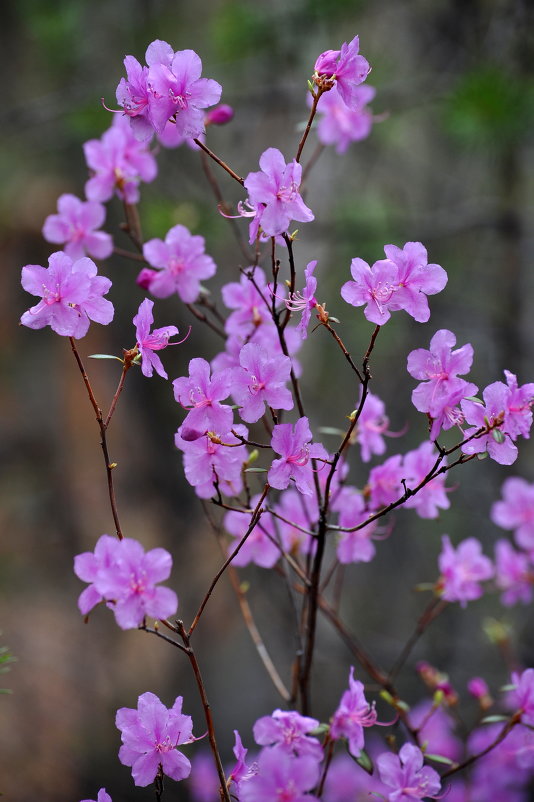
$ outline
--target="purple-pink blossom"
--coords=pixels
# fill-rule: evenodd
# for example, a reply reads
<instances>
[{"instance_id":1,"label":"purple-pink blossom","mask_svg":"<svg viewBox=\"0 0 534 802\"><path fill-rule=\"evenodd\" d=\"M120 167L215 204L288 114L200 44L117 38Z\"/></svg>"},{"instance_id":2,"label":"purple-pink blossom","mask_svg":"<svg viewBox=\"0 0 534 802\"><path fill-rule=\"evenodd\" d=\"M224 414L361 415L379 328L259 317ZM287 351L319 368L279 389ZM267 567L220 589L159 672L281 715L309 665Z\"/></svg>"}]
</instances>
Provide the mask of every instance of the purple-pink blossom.
<instances>
[{"instance_id":1,"label":"purple-pink blossom","mask_svg":"<svg viewBox=\"0 0 534 802\"><path fill-rule=\"evenodd\" d=\"M302 756L306 755L319 762L323 759L323 747L317 738L308 734L319 726L318 720L302 715L295 711L284 711L277 709L271 715L259 718L254 725L253 730L254 738L257 744L285 752L290 755Z\"/></svg>"},{"instance_id":2,"label":"purple-pink blossom","mask_svg":"<svg viewBox=\"0 0 534 802\"><path fill-rule=\"evenodd\" d=\"M101 231L97 231L104 223L106 214L104 205L93 201L84 202L72 194L63 194L58 198L57 207L59 213L47 216L42 229L43 237L49 242L60 244L64 244L64 252L74 261L88 255L98 259L105 259L113 252L113 243L110 235Z\"/></svg>"},{"instance_id":3,"label":"purple-pink blossom","mask_svg":"<svg viewBox=\"0 0 534 802\"><path fill-rule=\"evenodd\" d=\"M457 406L462 399L475 393L477 386L457 377L469 372L473 359L473 347L469 344L452 351L456 341L455 335L450 330L438 330L430 342L430 349L416 349L408 354L407 369L412 377L421 381L412 393L412 402L419 411L427 413L434 421L430 435L431 439L436 439L442 427L446 430L463 421L463 416Z\"/></svg>"},{"instance_id":4,"label":"purple-pink blossom","mask_svg":"<svg viewBox=\"0 0 534 802\"><path fill-rule=\"evenodd\" d=\"M196 431L192 440L187 439L187 432L182 425L175 434L175 445L184 453L184 468L186 479L195 489L196 494L201 498L211 498L216 492L216 486L223 495L232 496L239 494L243 486L242 477L242 467L247 458L246 447L230 432L218 432L211 436L205 435L198 437ZM244 437L247 437L247 428L239 424L233 427L234 431Z\"/></svg>"},{"instance_id":5,"label":"purple-pink blossom","mask_svg":"<svg viewBox=\"0 0 534 802\"><path fill-rule=\"evenodd\" d=\"M136 139L127 120L121 115L115 115L112 126L105 132L99 140L90 140L83 145L86 162L93 175L84 186L88 200L102 202L109 200L115 193L124 201L130 204L138 203L140 197L139 188L140 182L150 183L157 175L157 165L154 157L145 144Z\"/></svg>"},{"instance_id":6,"label":"purple-pink blossom","mask_svg":"<svg viewBox=\"0 0 534 802\"><path fill-rule=\"evenodd\" d=\"M317 280L313 274L318 261L316 259L308 264L304 271L305 277L305 287L301 292L297 292L290 294L289 298L285 300L285 304L288 309L293 312L302 312L301 319L296 328L303 340L307 338L307 330L311 317L312 312L318 305L315 295L317 284Z\"/></svg>"},{"instance_id":7,"label":"purple-pink blossom","mask_svg":"<svg viewBox=\"0 0 534 802\"><path fill-rule=\"evenodd\" d=\"M199 235L192 235L184 225L176 225L168 231L164 242L160 239L151 239L143 245L143 254L148 263L158 270L148 282L148 288L151 294L158 298L166 298L176 292L184 303L192 303L196 301L200 292L200 282L213 276L216 271L216 265L212 258L205 253L205 239Z\"/></svg>"},{"instance_id":8,"label":"purple-pink blossom","mask_svg":"<svg viewBox=\"0 0 534 802\"><path fill-rule=\"evenodd\" d=\"M432 768L424 765L424 759L423 754L419 748L412 744L404 744L397 755L390 753L384 753L379 756L376 761L381 781L393 791L386 791L389 802L412 802L427 798L437 798L441 787L439 774Z\"/></svg>"},{"instance_id":9,"label":"purple-pink blossom","mask_svg":"<svg viewBox=\"0 0 534 802\"><path fill-rule=\"evenodd\" d=\"M239 787L239 802L320 802L316 796L308 792L315 787L319 779L319 766L316 760L306 755L298 757L292 756L283 751L266 748L261 753L258 760L258 772L241 781Z\"/></svg>"},{"instance_id":10,"label":"purple-pink blossom","mask_svg":"<svg viewBox=\"0 0 534 802\"><path fill-rule=\"evenodd\" d=\"M262 346L255 343L247 343L242 347L239 357L240 367L233 369L231 376L231 391L236 403L240 406L239 412L240 416L245 422L250 423L258 421L264 413L267 406L273 409L291 410L294 405L292 396L286 384L290 377L291 367L291 359L283 354L270 355Z\"/></svg>"},{"instance_id":11,"label":"purple-pink blossom","mask_svg":"<svg viewBox=\"0 0 534 802\"><path fill-rule=\"evenodd\" d=\"M341 154L346 152L351 142L360 141L367 137L371 130L373 122L372 112L367 108L367 104L372 101L377 91L373 87L366 85L354 87L353 93L354 107L350 108L346 105L335 86L330 90L322 94L317 105L317 112L319 119L317 130L318 139L324 145L335 145L337 153ZM310 105L312 101L311 95L308 95Z\"/></svg>"},{"instance_id":12,"label":"purple-pink blossom","mask_svg":"<svg viewBox=\"0 0 534 802\"><path fill-rule=\"evenodd\" d=\"M503 465L512 465L517 458L518 450L510 435L506 430L505 421L509 398L509 389L501 382L494 382L486 387L483 391L484 404L467 399L461 400L461 407L466 422L473 427L464 430L465 441L480 430L487 430L462 445L462 452L468 455L487 452L492 459Z\"/></svg>"},{"instance_id":13,"label":"purple-pink blossom","mask_svg":"<svg viewBox=\"0 0 534 802\"><path fill-rule=\"evenodd\" d=\"M315 66L316 82L321 83L322 77L334 81L340 96L349 108L358 108L358 100L357 87L365 80L371 69L366 59L359 54L359 37L355 36L349 43L344 42L339 51L328 50L324 52L316 59Z\"/></svg>"},{"instance_id":14,"label":"purple-pink blossom","mask_svg":"<svg viewBox=\"0 0 534 802\"><path fill-rule=\"evenodd\" d=\"M448 509L450 505L445 484L446 477L443 473L426 482L415 494L407 499L404 504L404 508L415 509L420 517L429 519L438 517L440 509ZM432 443L427 440L420 445L417 449L404 455L404 478L409 489L416 489L434 467L438 456ZM445 458L441 464L446 465Z\"/></svg>"},{"instance_id":15,"label":"purple-pink blossom","mask_svg":"<svg viewBox=\"0 0 534 802\"><path fill-rule=\"evenodd\" d=\"M340 703L330 722L330 737L335 740L343 737L347 739L349 751L354 757L358 757L364 746L364 728L370 727L376 724L377 716L374 703L369 705L365 697L363 683L354 679L354 669L351 665L349 676L349 689L343 693Z\"/></svg>"},{"instance_id":16,"label":"purple-pink blossom","mask_svg":"<svg viewBox=\"0 0 534 802\"><path fill-rule=\"evenodd\" d=\"M504 606L511 606L520 601L527 605L532 599L533 593L534 573L531 568L527 556L521 552L517 552L507 540L499 540L495 545L495 579L498 590L502 590L501 601Z\"/></svg>"},{"instance_id":17,"label":"purple-pink blossom","mask_svg":"<svg viewBox=\"0 0 534 802\"><path fill-rule=\"evenodd\" d=\"M386 446L382 435L391 435L392 433L388 431L389 423L389 419L385 413L385 404L379 397L369 392L366 397L364 405L359 417L356 428L356 438L361 450L361 457L364 462L368 462L373 454L380 455L385 453Z\"/></svg>"},{"instance_id":18,"label":"purple-pink blossom","mask_svg":"<svg viewBox=\"0 0 534 802\"><path fill-rule=\"evenodd\" d=\"M198 432L198 436L202 435L209 431L221 433L231 431L233 419L233 412L230 406L219 403L229 397L232 387L232 377L230 373L223 371L215 372L210 376L210 364L202 358L195 358L189 361L189 376L176 378L173 382L174 396L176 400L188 413L183 423L182 434L186 429Z\"/></svg>"},{"instance_id":19,"label":"purple-pink blossom","mask_svg":"<svg viewBox=\"0 0 534 802\"><path fill-rule=\"evenodd\" d=\"M260 158L260 172L250 172L243 183L248 192L248 198L256 213L251 226L251 244L255 239L259 225L266 236L276 236L286 232L291 221L308 222L314 219L312 211L306 206L299 193L302 173L302 166L294 160L287 164L281 152L275 148L268 148Z\"/></svg>"},{"instance_id":20,"label":"purple-pink blossom","mask_svg":"<svg viewBox=\"0 0 534 802\"><path fill-rule=\"evenodd\" d=\"M439 557L439 567L441 574L439 585L441 589L442 598L452 602L459 601L462 607L466 606L467 602L481 597L483 593L481 582L490 579L494 573L493 565L490 559L482 554L482 548L480 542L475 538L469 538L461 542L455 550L448 536L444 535L442 539L442 550Z\"/></svg>"},{"instance_id":21,"label":"purple-pink blossom","mask_svg":"<svg viewBox=\"0 0 534 802\"><path fill-rule=\"evenodd\" d=\"M356 307L365 305L364 314L367 320L381 326L388 321L391 315L391 311L394 307L394 297L398 283L398 267L388 259L375 262L371 268L367 262L359 258L354 258L351 263L351 272L353 280L345 283L341 289L341 296L348 303Z\"/></svg>"},{"instance_id":22,"label":"purple-pink blossom","mask_svg":"<svg viewBox=\"0 0 534 802\"><path fill-rule=\"evenodd\" d=\"M387 258L398 266L398 282L394 298L394 308L403 309L418 322L428 322L430 315L427 296L439 293L445 286L448 279L446 271L440 266L436 264L428 264L427 249L419 242L406 242L402 249L394 245L386 245L384 248Z\"/></svg>"},{"instance_id":23,"label":"purple-pink blossom","mask_svg":"<svg viewBox=\"0 0 534 802\"><path fill-rule=\"evenodd\" d=\"M110 290L111 282L108 278L97 275L97 268L93 261L86 256L73 262L64 252L60 251L50 255L48 269L38 265L28 265L22 268L22 286L26 291L43 299L21 316L21 324L33 329L40 329L48 325L59 335L77 338L83 338L89 329L90 319L107 326L113 318L114 312L113 304L103 297Z\"/></svg>"},{"instance_id":24,"label":"purple-pink blossom","mask_svg":"<svg viewBox=\"0 0 534 802\"><path fill-rule=\"evenodd\" d=\"M173 591L164 587L156 587L157 583L169 578L172 566L172 557L165 549L155 548L145 553L141 544L130 538L116 540L107 535L103 535L96 544L94 553L86 552L75 557L74 571L81 580L90 583L88 588L79 596L78 605L82 614L87 614L99 601L105 601L113 611L118 625L123 629L129 629L141 626L146 615L158 619L164 619L175 614L178 604L178 599Z\"/></svg>"},{"instance_id":25,"label":"purple-pink blossom","mask_svg":"<svg viewBox=\"0 0 534 802\"><path fill-rule=\"evenodd\" d=\"M154 305L152 300L144 299L139 306L138 312L133 319L133 323L136 327L136 343L141 359L141 368L144 375L148 377L152 377L154 369L164 379L169 378L159 357L155 352L169 346L169 338L179 333L177 327L173 326L164 327L150 331L152 325L154 321L152 310Z\"/></svg>"},{"instance_id":26,"label":"purple-pink blossom","mask_svg":"<svg viewBox=\"0 0 534 802\"><path fill-rule=\"evenodd\" d=\"M271 443L272 449L282 457L274 460L268 473L268 484L277 489L283 489L287 488L292 478L295 482L298 491L304 495L312 495L313 491L310 460L315 458L327 460L329 455L321 444L311 444L312 436L307 417L302 417L294 424L279 424L274 427Z\"/></svg>"},{"instance_id":27,"label":"purple-pink blossom","mask_svg":"<svg viewBox=\"0 0 534 802\"><path fill-rule=\"evenodd\" d=\"M309 505L304 503L301 494L294 490L289 489L282 492L274 511L287 520L276 519L276 525L278 529L284 550L289 553L297 551L303 554L314 553L316 540L303 530L309 530L318 519L318 506L310 501Z\"/></svg>"},{"instance_id":28,"label":"purple-pink blossom","mask_svg":"<svg viewBox=\"0 0 534 802\"><path fill-rule=\"evenodd\" d=\"M337 545L337 556L341 564L363 562L369 562L373 559L376 550L372 539L377 527L377 522L375 521L352 532L341 532ZM339 525L344 528L351 528L362 523L370 516L370 512L367 508L361 493L354 488L345 487L340 493L337 504L339 511Z\"/></svg>"},{"instance_id":29,"label":"purple-pink blossom","mask_svg":"<svg viewBox=\"0 0 534 802\"><path fill-rule=\"evenodd\" d=\"M269 304L268 305L269 291L264 272L261 268L250 267L242 274L239 282L231 282L222 286L222 296L224 305L229 309L234 310L226 320L225 327L227 334L247 338L251 336L259 327L265 324L268 326L272 323Z\"/></svg>"},{"instance_id":30,"label":"purple-pink blossom","mask_svg":"<svg viewBox=\"0 0 534 802\"><path fill-rule=\"evenodd\" d=\"M273 518L268 512L263 512L260 518L231 562L238 567L242 567L252 563L264 568L273 568L280 556L280 549L277 543L276 530ZM225 514L224 523L225 529L235 538L228 548L228 556L233 553L248 530L252 517L252 513L230 511ZM255 509L260 499L260 495L256 495L251 498L251 509Z\"/></svg>"},{"instance_id":31,"label":"purple-pink blossom","mask_svg":"<svg viewBox=\"0 0 534 802\"><path fill-rule=\"evenodd\" d=\"M404 472L401 455L394 455L389 458L381 465L374 467L370 472L367 484L366 492L370 500L370 505L373 510L386 506L395 501L403 494L404 490L402 483L404 476Z\"/></svg>"},{"instance_id":32,"label":"purple-pink blossom","mask_svg":"<svg viewBox=\"0 0 534 802\"><path fill-rule=\"evenodd\" d=\"M521 722L530 726L534 726L534 668L528 668L520 674L516 673L512 674L512 680L514 688L508 700L511 705L517 710L521 712Z\"/></svg>"},{"instance_id":33,"label":"purple-pink blossom","mask_svg":"<svg viewBox=\"0 0 534 802\"><path fill-rule=\"evenodd\" d=\"M156 695L149 691L139 696L137 709L122 708L117 711L115 724L121 732L122 745L119 751L119 759L123 765L131 766L133 779L136 786L146 787L153 782L160 768L165 775L175 780L181 780L189 776L191 769L190 761L176 747L192 741L192 729L193 725L191 717L182 713L183 698L178 696L170 709L166 708Z\"/></svg>"},{"instance_id":34,"label":"purple-pink blossom","mask_svg":"<svg viewBox=\"0 0 534 802\"><path fill-rule=\"evenodd\" d=\"M98 793L96 802L112 802L110 795L106 792L105 788L101 788ZM83 800L80 802L95 802L95 800Z\"/></svg>"},{"instance_id":35,"label":"purple-pink blossom","mask_svg":"<svg viewBox=\"0 0 534 802\"><path fill-rule=\"evenodd\" d=\"M534 554L534 485L519 477L510 477L504 481L501 491L503 498L492 505L491 512L491 518L494 523L507 530L514 530L514 536L518 546Z\"/></svg>"}]
</instances>

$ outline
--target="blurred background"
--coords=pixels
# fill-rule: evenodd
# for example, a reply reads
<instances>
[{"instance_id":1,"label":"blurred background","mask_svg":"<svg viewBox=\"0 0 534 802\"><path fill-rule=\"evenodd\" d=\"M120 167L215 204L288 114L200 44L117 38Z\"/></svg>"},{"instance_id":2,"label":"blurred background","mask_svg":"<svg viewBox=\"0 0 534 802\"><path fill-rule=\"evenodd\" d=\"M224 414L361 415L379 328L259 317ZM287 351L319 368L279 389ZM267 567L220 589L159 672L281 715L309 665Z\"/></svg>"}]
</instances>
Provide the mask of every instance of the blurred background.
<instances>
[{"instance_id":1,"label":"blurred background","mask_svg":"<svg viewBox=\"0 0 534 802\"><path fill-rule=\"evenodd\" d=\"M193 48L203 58L203 74L223 84L223 101L235 107L235 120L224 128L210 129L208 144L242 175L256 169L259 156L269 145L294 154L306 116L306 83L318 54L360 35L360 48L373 67L368 82L377 89L372 111L381 118L366 141L353 144L344 157L327 147L309 176L306 199L316 216L314 225L302 225L295 248L298 270L317 257L318 296L341 321L340 332L353 354L363 355L373 327L340 299L339 288L349 277L350 260L358 255L371 263L383 257L383 244L419 240L450 275L446 290L431 301L432 319L425 326L400 313L382 330L373 361L373 391L385 400L393 431L409 427L403 440L390 441L388 455L416 447L426 436L425 423L410 404L414 383L405 370L407 352L427 345L437 328L452 328L460 345L471 341L476 353L471 379L481 387L502 378L503 367L517 373L521 384L534 379L534 278L532 268L533 159L532 126L534 109L532 19L526 0L254 0L114 0L20 0L0 5L0 52L5 76L0 119L0 249L5 278L0 303L2 385L0 519L0 646L8 646L18 660L0 682L14 693L0 697L0 789L8 799L32 802L37 797L63 802L93 797L103 785L116 801L154 798L152 789L133 789L130 771L116 760L121 738L113 723L117 707L135 707L138 695L151 689L169 706L179 694L200 735L204 728L190 669L182 655L143 633L119 631L111 615L98 608L85 626L75 604L82 585L72 572L72 559L112 528L97 427L67 341L47 329L37 333L17 325L21 314L34 302L19 286L22 265L45 264L53 247L41 239L41 226L63 192L82 196L87 173L81 145L110 126L100 97L113 107L124 54L143 59L147 44L158 37L179 49ZM164 546L174 555L172 586L180 596L180 616L190 621L222 557L193 491L183 478L181 454L174 449L173 434L182 419L169 383L132 371L108 436L123 531L149 547ZM519 462L507 469L485 460L449 476L452 506L435 521L421 521L413 511L396 513L393 533L371 564L348 567L343 615L378 663L391 666L429 598L412 590L417 583L434 581L443 532L455 542L476 534L488 555L502 533L490 522L489 511L505 477L516 474L534 482L533 446L521 441ZM423 656L447 672L464 699L467 678L481 672L495 689L508 679L509 660L534 665L533 617L528 607L504 612L495 595L461 609L453 604L419 644L398 683L402 696L412 703L425 693L413 665ZM226 759L230 761L234 727L252 747L252 723L281 704L246 633L228 581L222 581L194 638ZM177 222L204 236L219 270L209 289L238 278L243 259L207 185L197 153L184 147L159 153L159 178L142 189L140 212L145 239L163 236ZM320 330L300 350L304 391L313 426L343 426L358 393L341 355ZM253 567L242 571L259 628L283 676L288 678L294 646L284 582L277 574ZM81 354L116 353L135 344L132 319L144 294L133 281L139 267L115 255L99 271L111 278L117 323L107 329L94 324L80 346ZM352 658L332 630L321 623L314 678L315 716L329 718L345 685ZM186 374L189 359L200 354L210 360L221 348L218 340L172 297L156 306L156 325L194 326L188 343L163 355L171 379ZM107 406L121 370L114 361L88 364L99 401ZM120 227L121 203L110 201L106 227L119 247L130 247ZM514 631L502 649L487 639L488 621ZM228 203L235 204L243 195L222 172L217 175ZM362 487L369 470L352 454L351 481ZM168 798L188 800L185 783L168 788ZM313 131L306 151L309 158L317 142Z\"/></svg>"}]
</instances>

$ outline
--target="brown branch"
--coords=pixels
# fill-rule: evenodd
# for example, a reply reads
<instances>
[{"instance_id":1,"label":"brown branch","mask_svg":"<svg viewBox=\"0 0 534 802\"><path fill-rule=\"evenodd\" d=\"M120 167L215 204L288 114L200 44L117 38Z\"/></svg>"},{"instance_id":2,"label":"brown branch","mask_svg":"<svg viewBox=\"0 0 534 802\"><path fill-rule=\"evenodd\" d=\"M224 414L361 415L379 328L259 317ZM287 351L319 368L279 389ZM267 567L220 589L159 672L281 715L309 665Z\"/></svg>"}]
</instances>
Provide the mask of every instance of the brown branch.
<instances>
[{"instance_id":1,"label":"brown branch","mask_svg":"<svg viewBox=\"0 0 534 802\"><path fill-rule=\"evenodd\" d=\"M202 142L199 139L195 138L194 141L208 156L220 166L233 178L242 186L244 186L244 179L236 173L222 160L214 153Z\"/></svg>"}]
</instances>

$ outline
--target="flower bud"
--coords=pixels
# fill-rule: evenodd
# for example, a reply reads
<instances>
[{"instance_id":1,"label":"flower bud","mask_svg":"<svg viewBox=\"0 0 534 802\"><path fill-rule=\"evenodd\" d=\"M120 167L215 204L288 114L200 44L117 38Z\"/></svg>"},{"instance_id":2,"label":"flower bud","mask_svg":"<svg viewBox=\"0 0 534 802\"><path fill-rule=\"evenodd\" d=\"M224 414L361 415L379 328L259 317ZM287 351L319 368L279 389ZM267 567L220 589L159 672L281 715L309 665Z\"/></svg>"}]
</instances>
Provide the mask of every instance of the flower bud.
<instances>
[{"instance_id":1,"label":"flower bud","mask_svg":"<svg viewBox=\"0 0 534 802\"><path fill-rule=\"evenodd\" d=\"M223 125L231 121L234 116L234 111L232 107L226 104L220 104L206 113L205 120L205 124Z\"/></svg>"}]
</instances>

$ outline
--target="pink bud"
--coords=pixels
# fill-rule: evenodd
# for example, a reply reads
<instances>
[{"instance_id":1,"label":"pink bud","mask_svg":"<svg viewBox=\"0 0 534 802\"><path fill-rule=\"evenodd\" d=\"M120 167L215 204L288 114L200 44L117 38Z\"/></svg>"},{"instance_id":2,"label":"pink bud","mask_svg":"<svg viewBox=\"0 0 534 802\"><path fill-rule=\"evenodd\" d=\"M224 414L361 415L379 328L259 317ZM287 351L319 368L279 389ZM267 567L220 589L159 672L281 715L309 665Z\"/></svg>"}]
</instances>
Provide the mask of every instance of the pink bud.
<instances>
[{"instance_id":1,"label":"pink bud","mask_svg":"<svg viewBox=\"0 0 534 802\"><path fill-rule=\"evenodd\" d=\"M336 71L338 57L340 56L340 51L329 50L322 53L316 60L314 69L318 74L330 76L334 74Z\"/></svg>"},{"instance_id":2,"label":"pink bud","mask_svg":"<svg viewBox=\"0 0 534 802\"><path fill-rule=\"evenodd\" d=\"M479 677L474 677L468 682L467 687L469 692L475 699L480 699L489 695L489 690L488 686L486 682L483 678Z\"/></svg>"},{"instance_id":3,"label":"pink bud","mask_svg":"<svg viewBox=\"0 0 534 802\"><path fill-rule=\"evenodd\" d=\"M138 275L136 279L136 284L142 288L148 290L153 279L157 275L158 271L147 268L143 268Z\"/></svg>"},{"instance_id":4,"label":"pink bud","mask_svg":"<svg viewBox=\"0 0 534 802\"><path fill-rule=\"evenodd\" d=\"M205 124L223 125L231 121L234 115L234 111L232 107L226 104L221 104L208 111L205 117Z\"/></svg>"}]
</instances>

